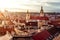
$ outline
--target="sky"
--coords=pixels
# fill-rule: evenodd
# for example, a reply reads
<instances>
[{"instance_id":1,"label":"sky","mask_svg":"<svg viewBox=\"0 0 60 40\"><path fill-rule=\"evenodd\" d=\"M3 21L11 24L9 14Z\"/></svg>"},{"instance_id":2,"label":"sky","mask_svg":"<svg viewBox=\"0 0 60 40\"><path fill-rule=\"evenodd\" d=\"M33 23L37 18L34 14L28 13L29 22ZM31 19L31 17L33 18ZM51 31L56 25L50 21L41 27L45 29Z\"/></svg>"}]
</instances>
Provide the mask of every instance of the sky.
<instances>
[{"instance_id":1,"label":"sky","mask_svg":"<svg viewBox=\"0 0 60 40\"><path fill-rule=\"evenodd\" d=\"M28 10L31 12L39 12L40 11L40 7L43 6L44 11L47 12L60 12L60 0L0 0L0 10L2 11L6 10L11 11L21 11L26 12Z\"/></svg>"}]
</instances>

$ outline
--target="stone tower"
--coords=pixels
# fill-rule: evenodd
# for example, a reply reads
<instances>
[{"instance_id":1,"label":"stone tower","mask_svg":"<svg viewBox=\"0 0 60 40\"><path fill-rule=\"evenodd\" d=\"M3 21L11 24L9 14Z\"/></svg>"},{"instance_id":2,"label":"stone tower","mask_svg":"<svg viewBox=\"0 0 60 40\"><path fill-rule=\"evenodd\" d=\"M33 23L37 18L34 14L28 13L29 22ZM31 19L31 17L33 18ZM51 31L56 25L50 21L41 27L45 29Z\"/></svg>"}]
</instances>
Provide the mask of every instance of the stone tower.
<instances>
[{"instance_id":1,"label":"stone tower","mask_svg":"<svg viewBox=\"0 0 60 40\"><path fill-rule=\"evenodd\" d=\"M26 21L27 23L30 19L30 14L28 10L27 9L26 17Z\"/></svg>"},{"instance_id":2,"label":"stone tower","mask_svg":"<svg viewBox=\"0 0 60 40\"><path fill-rule=\"evenodd\" d=\"M43 6L42 7L41 5L40 16L44 16Z\"/></svg>"}]
</instances>

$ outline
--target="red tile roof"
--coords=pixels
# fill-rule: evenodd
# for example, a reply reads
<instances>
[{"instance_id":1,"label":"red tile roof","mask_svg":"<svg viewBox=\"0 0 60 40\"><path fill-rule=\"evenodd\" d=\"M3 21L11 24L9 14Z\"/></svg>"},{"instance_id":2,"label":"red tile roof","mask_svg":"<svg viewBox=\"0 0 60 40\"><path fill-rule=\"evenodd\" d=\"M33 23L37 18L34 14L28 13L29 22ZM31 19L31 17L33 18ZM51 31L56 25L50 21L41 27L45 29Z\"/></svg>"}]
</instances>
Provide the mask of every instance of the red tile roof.
<instances>
[{"instance_id":1,"label":"red tile roof","mask_svg":"<svg viewBox=\"0 0 60 40\"><path fill-rule=\"evenodd\" d=\"M56 26L60 26L60 21L52 21L50 22L49 23L49 24L56 25Z\"/></svg>"},{"instance_id":2,"label":"red tile roof","mask_svg":"<svg viewBox=\"0 0 60 40\"><path fill-rule=\"evenodd\" d=\"M19 22L24 23L27 21L25 20L19 20Z\"/></svg>"},{"instance_id":3,"label":"red tile roof","mask_svg":"<svg viewBox=\"0 0 60 40\"><path fill-rule=\"evenodd\" d=\"M30 16L30 19L35 20L49 20L49 18L45 16L44 17L38 16Z\"/></svg>"}]
</instances>

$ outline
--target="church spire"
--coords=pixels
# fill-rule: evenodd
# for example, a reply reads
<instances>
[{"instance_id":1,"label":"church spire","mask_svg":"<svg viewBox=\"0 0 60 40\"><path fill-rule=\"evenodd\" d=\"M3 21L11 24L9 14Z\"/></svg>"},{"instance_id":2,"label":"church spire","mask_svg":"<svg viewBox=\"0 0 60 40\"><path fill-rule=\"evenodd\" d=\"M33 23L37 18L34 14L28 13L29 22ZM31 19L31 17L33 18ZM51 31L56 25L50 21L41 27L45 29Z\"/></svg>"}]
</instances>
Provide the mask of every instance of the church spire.
<instances>
[{"instance_id":1,"label":"church spire","mask_svg":"<svg viewBox=\"0 0 60 40\"><path fill-rule=\"evenodd\" d=\"M43 7L43 5L42 7L41 5L40 16L44 16Z\"/></svg>"}]
</instances>

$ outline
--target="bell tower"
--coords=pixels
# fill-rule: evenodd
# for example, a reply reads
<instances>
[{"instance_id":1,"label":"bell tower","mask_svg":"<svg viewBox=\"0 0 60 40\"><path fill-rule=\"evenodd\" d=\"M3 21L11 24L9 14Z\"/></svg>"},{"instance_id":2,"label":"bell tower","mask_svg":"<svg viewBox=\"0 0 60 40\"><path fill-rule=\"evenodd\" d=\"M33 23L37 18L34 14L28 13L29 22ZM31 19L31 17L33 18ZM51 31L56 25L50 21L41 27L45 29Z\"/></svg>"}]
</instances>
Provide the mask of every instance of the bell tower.
<instances>
[{"instance_id":1,"label":"bell tower","mask_svg":"<svg viewBox=\"0 0 60 40\"><path fill-rule=\"evenodd\" d=\"M43 6L42 7L41 5L40 16L44 16Z\"/></svg>"},{"instance_id":2,"label":"bell tower","mask_svg":"<svg viewBox=\"0 0 60 40\"><path fill-rule=\"evenodd\" d=\"M30 19L30 14L28 10L27 9L26 17L26 21L27 23Z\"/></svg>"}]
</instances>

